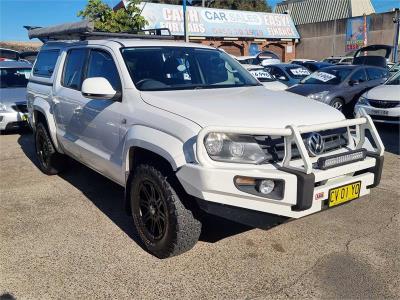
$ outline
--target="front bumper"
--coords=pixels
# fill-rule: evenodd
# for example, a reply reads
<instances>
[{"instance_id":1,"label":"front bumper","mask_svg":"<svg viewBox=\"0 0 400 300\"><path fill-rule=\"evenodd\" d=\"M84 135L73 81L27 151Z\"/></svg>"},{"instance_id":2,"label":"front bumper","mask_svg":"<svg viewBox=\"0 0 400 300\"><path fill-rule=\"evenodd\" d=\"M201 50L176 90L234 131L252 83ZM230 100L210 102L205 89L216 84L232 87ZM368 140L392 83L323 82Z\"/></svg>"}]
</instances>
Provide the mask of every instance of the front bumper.
<instances>
[{"instance_id":1,"label":"front bumper","mask_svg":"<svg viewBox=\"0 0 400 300\"><path fill-rule=\"evenodd\" d=\"M212 202L288 217L299 218L320 211L326 207L330 189L361 181L360 197L369 194L370 188L375 186L379 183L382 169L384 147L370 118L366 116L365 118L341 121L336 123L297 127L290 126L285 129L259 129L205 128L199 135L197 143L197 158L200 164L188 164L180 168L177 175L186 192L197 198ZM271 135L283 135L288 146L295 141L303 159L292 160L290 150L286 152L284 161L278 164L252 165L244 165L215 162L209 159L202 144L205 135L209 132L229 132L229 130L243 134L251 133L258 134L262 132ZM309 156L301 137L301 133L341 127L348 127L350 131L355 131L354 145L350 145L354 149L368 148L368 155L365 159L325 170L318 169L314 166L320 157L348 153L349 149L344 148L316 157ZM252 194L239 190L234 183L235 176L279 180L284 181L283 197L279 200ZM365 136L366 129L370 131L376 149L374 150L371 143Z\"/></svg>"},{"instance_id":2,"label":"front bumper","mask_svg":"<svg viewBox=\"0 0 400 300\"><path fill-rule=\"evenodd\" d=\"M374 185L376 178L379 181L381 169L379 166L378 158L371 157L367 157L364 161L353 163L333 169L317 171L312 174L316 177L311 183L305 184L298 175L290 173L283 169L254 168L222 169L212 169L192 164L185 165L178 171L177 176L187 192L197 198L212 202L254 210L293 218L299 218L322 210L325 206L330 189L359 181L361 181L361 186L360 197L369 194L369 187ZM280 200L270 199L254 195L240 191L234 184L234 178L237 176L277 179L285 180L284 197ZM306 196L301 195L305 192Z\"/></svg>"},{"instance_id":3,"label":"front bumper","mask_svg":"<svg viewBox=\"0 0 400 300\"><path fill-rule=\"evenodd\" d=\"M374 122L379 123L396 124L400 124L400 107L390 108L379 108L373 107L369 105L364 105L356 104L355 109L355 115L360 114L364 111L364 113L369 115L372 119Z\"/></svg>"},{"instance_id":4,"label":"front bumper","mask_svg":"<svg viewBox=\"0 0 400 300\"><path fill-rule=\"evenodd\" d=\"M28 124L26 120L28 114L20 112L12 111L10 112L0 112L0 130L10 130L17 129L22 127L26 127Z\"/></svg>"}]
</instances>

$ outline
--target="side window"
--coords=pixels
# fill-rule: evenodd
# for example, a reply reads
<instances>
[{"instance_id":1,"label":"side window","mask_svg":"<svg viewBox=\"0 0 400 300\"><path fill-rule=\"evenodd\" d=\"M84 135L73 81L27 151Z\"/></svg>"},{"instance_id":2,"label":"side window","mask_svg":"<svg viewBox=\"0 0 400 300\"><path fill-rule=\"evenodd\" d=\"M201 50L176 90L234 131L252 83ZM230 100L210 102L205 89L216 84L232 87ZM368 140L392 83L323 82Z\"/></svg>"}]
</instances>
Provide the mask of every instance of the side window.
<instances>
[{"instance_id":1,"label":"side window","mask_svg":"<svg viewBox=\"0 0 400 300\"><path fill-rule=\"evenodd\" d=\"M121 83L119 75L115 64L113 59L111 55L104 51L100 50L91 50L90 55L86 78L98 77L102 77L108 80L112 86L116 91L121 91Z\"/></svg>"},{"instance_id":2,"label":"side window","mask_svg":"<svg viewBox=\"0 0 400 300\"><path fill-rule=\"evenodd\" d=\"M73 49L68 52L65 65L64 70L62 81L62 85L65 87L77 90L81 89L83 71L84 65L85 67L86 53L87 53L86 49Z\"/></svg>"},{"instance_id":3,"label":"side window","mask_svg":"<svg viewBox=\"0 0 400 300\"><path fill-rule=\"evenodd\" d=\"M385 71L377 68L366 68L369 80L372 80L381 79L385 77L387 77Z\"/></svg>"},{"instance_id":4,"label":"side window","mask_svg":"<svg viewBox=\"0 0 400 300\"><path fill-rule=\"evenodd\" d=\"M353 81L363 82L367 81L367 76L366 78L365 70L363 69L361 69L357 71L351 76L350 80Z\"/></svg>"},{"instance_id":5,"label":"side window","mask_svg":"<svg viewBox=\"0 0 400 300\"><path fill-rule=\"evenodd\" d=\"M50 78L52 75L54 71L55 67L59 54L59 50L44 50L39 53L34 66L33 70L33 74L34 76L45 77Z\"/></svg>"}]
</instances>

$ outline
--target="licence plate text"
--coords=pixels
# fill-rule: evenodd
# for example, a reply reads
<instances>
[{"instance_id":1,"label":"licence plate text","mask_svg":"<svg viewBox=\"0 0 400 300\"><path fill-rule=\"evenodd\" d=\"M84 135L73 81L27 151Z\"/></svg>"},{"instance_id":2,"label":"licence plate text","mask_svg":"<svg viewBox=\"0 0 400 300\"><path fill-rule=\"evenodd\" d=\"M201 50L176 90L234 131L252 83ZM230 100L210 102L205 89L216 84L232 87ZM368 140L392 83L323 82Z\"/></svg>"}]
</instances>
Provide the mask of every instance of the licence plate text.
<instances>
[{"instance_id":1,"label":"licence plate text","mask_svg":"<svg viewBox=\"0 0 400 300\"><path fill-rule=\"evenodd\" d=\"M361 184L361 182L357 182L329 190L329 207L335 206L346 202L349 201L359 198L360 194Z\"/></svg>"}]
</instances>

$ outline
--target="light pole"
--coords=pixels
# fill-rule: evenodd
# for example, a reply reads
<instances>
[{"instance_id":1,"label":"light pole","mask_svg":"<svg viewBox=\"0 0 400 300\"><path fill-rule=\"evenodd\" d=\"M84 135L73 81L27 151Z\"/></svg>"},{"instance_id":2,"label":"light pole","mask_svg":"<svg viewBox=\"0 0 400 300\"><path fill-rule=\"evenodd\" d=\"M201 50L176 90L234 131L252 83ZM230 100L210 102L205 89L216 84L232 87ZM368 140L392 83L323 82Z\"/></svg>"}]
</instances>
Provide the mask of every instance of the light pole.
<instances>
[{"instance_id":1,"label":"light pole","mask_svg":"<svg viewBox=\"0 0 400 300\"><path fill-rule=\"evenodd\" d=\"M189 42L189 39L187 27L187 16L186 12L187 8L187 0L183 0L183 10L184 26L184 36L185 42Z\"/></svg>"},{"instance_id":2,"label":"light pole","mask_svg":"<svg viewBox=\"0 0 400 300\"><path fill-rule=\"evenodd\" d=\"M396 63L398 62L398 49L399 39L400 23L399 8L396 8L394 9L395 13L395 17L393 17L393 21L395 24L395 35L394 39L393 56L393 62Z\"/></svg>"}]
</instances>

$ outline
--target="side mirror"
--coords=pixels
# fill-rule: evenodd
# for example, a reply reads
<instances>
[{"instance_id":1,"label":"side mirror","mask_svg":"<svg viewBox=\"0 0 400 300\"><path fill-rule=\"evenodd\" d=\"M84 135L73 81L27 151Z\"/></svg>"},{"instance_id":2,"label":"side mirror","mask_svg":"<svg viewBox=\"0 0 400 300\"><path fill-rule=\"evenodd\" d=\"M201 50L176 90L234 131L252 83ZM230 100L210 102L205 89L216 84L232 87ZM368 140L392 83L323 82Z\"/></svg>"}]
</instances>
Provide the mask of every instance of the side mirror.
<instances>
[{"instance_id":1,"label":"side mirror","mask_svg":"<svg viewBox=\"0 0 400 300\"><path fill-rule=\"evenodd\" d=\"M110 83L106 78L102 77L91 77L93 78L88 78L83 81L81 92L83 96L90 98L97 99L110 99L114 97L117 93L113 88Z\"/></svg>"},{"instance_id":2,"label":"side mirror","mask_svg":"<svg viewBox=\"0 0 400 300\"><path fill-rule=\"evenodd\" d=\"M279 76L278 79L280 80L287 81L286 77L284 76Z\"/></svg>"},{"instance_id":3,"label":"side mirror","mask_svg":"<svg viewBox=\"0 0 400 300\"><path fill-rule=\"evenodd\" d=\"M357 80L350 80L349 83L350 86L354 86L359 84L360 82Z\"/></svg>"}]
</instances>

